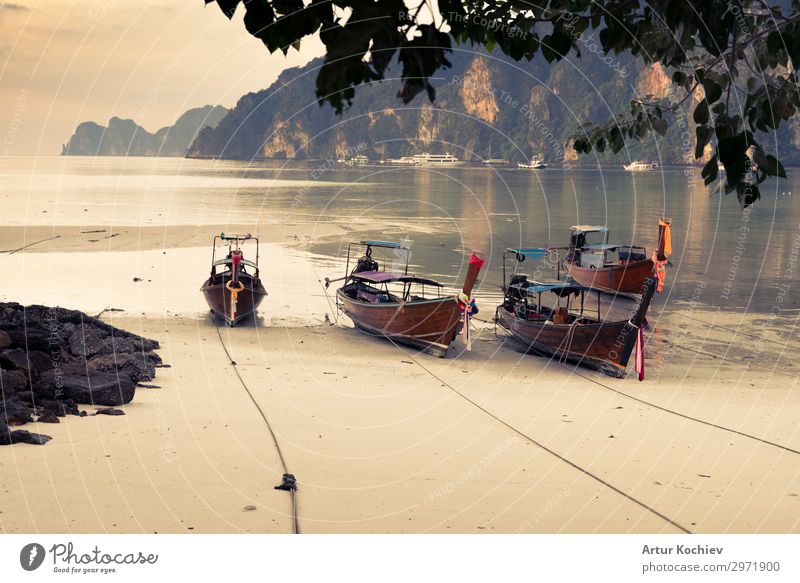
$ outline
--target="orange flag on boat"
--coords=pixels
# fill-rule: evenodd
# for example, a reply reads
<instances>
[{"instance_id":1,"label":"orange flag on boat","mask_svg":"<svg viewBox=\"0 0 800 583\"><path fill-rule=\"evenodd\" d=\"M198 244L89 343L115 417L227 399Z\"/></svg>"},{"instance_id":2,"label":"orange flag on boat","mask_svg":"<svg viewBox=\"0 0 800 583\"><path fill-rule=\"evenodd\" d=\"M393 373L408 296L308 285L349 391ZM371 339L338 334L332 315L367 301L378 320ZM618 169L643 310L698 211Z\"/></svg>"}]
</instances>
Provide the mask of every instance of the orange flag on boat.
<instances>
[{"instance_id":1,"label":"orange flag on boat","mask_svg":"<svg viewBox=\"0 0 800 583\"><path fill-rule=\"evenodd\" d=\"M671 234L670 226L671 224L671 219L659 219L659 259L664 259L672 255Z\"/></svg>"}]
</instances>

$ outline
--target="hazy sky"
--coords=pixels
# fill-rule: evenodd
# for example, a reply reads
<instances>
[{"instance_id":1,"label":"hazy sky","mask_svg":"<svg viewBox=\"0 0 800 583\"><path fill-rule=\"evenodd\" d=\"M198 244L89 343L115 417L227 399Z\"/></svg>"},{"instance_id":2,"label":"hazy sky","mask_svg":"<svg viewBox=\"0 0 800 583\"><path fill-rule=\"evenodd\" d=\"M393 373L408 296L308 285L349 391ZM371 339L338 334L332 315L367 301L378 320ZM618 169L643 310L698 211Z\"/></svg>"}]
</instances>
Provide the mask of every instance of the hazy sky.
<instances>
[{"instance_id":1,"label":"hazy sky","mask_svg":"<svg viewBox=\"0 0 800 583\"><path fill-rule=\"evenodd\" d=\"M242 23L242 8L231 23L213 3L205 7L202 0L157 0L136 2L129 0L18 0L0 3L0 155L21 155L26 154L57 155L77 124L88 119L105 125L110 116L131 118L151 132L171 123L188 108L210 104L232 106L242 94L267 87L284 68L301 65L322 52L322 44L316 39L306 41L299 53L292 49L287 58L281 53L270 55L260 42L247 34Z\"/></svg>"}]
</instances>

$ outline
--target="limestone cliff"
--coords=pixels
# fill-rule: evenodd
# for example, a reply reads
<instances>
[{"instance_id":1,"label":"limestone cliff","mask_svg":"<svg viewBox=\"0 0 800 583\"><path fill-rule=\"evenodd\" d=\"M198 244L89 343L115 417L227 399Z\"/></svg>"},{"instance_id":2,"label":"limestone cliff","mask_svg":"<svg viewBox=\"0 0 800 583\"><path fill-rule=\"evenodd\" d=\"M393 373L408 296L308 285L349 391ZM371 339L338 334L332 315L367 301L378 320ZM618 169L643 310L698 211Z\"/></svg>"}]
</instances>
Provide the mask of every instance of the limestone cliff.
<instances>
[{"instance_id":1,"label":"limestone cliff","mask_svg":"<svg viewBox=\"0 0 800 583\"><path fill-rule=\"evenodd\" d=\"M179 117L174 125L165 127L152 134L131 120L112 117L109 121L107 127L91 122L81 123L67 142L62 148L62 155L85 156L183 156L202 128L207 127L215 127L228 112L224 107L210 105L189 110Z\"/></svg>"},{"instance_id":2,"label":"limestone cliff","mask_svg":"<svg viewBox=\"0 0 800 583\"><path fill-rule=\"evenodd\" d=\"M214 128L204 128L188 149L187 156L240 159L271 158L317 158L342 157L357 150L374 160L427 152L441 154L448 152L464 160L480 160L488 157L524 160L537 155L552 163L572 162L596 164L596 156L578 157L566 142L586 122L601 122L629 111L631 100L649 95L656 99L681 96L671 83L670 72L657 64L645 67L629 56L619 55L619 68L611 68L593 54L552 64L541 58L516 63L496 53L490 55L476 51L455 50L449 57L453 67L438 72L432 83L436 90L436 101L432 104L422 95L410 104L402 104L397 97L399 64L391 63L386 81L358 87L352 106L339 117L327 106L318 106L314 85L308 81L322 62L318 58L302 68L288 69L270 88L243 96L227 116ZM630 142L617 156L608 151L598 157L605 162L622 163L636 158L658 160L663 164L694 163L695 126L691 118L692 103L686 102L687 109L672 116L672 124L664 137L653 133L640 142ZM793 144L788 161L797 156L798 147ZM800 144L800 129L792 134Z\"/></svg>"}]
</instances>

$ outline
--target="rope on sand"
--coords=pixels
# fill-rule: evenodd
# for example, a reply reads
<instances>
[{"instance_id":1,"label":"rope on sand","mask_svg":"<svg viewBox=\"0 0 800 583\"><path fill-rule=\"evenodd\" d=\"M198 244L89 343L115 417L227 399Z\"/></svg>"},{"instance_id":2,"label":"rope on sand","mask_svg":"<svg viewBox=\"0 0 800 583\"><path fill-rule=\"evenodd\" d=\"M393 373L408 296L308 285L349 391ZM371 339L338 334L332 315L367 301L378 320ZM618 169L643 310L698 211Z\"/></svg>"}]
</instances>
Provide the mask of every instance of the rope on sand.
<instances>
[{"instance_id":1,"label":"rope on sand","mask_svg":"<svg viewBox=\"0 0 800 583\"><path fill-rule=\"evenodd\" d=\"M275 487L275 489L289 491L291 498L291 509L293 524L293 534L300 534L299 520L297 508L296 493L297 488L295 476L289 472L287 464L275 433L265 413L256 400L253 394L247 385L238 369L238 365L231 355L222 337L219 327L216 330L223 348L235 373L250 399L262 418L270 435L279 457L283 470L282 483Z\"/></svg>"},{"instance_id":2,"label":"rope on sand","mask_svg":"<svg viewBox=\"0 0 800 583\"><path fill-rule=\"evenodd\" d=\"M645 400L609 386L593 378L565 365L561 365L570 372L603 388L643 404L673 415L705 425L741 436L791 453L800 455L800 451L791 448L744 432L691 416Z\"/></svg>"},{"instance_id":3,"label":"rope on sand","mask_svg":"<svg viewBox=\"0 0 800 583\"><path fill-rule=\"evenodd\" d=\"M45 242L60 238L62 235L55 235L55 236L37 241L31 243L21 247L14 249L0 251L0 253L6 253L11 255L28 248L35 245Z\"/></svg>"},{"instance_id":4,"label":"rope on sand","mask_svg":"<svg viewBox=\"0 0 800 583\"><path fill-rule=\"evenodd\" d=\"M791 348L800 350L800 346L794 345L787 342L785 343L767 338L763 338L757 335L739 329L708 321L691 316L686 315L678 312L677 315L691 321L695 322L716 328L718 328L733 332L738 335L742 335L748 337L761 341L771 343L786 348Z\"/></svg>"},{"instance_id":5,"label":"rope on sand","mask_svg":"<svg viewBox=\"0 0 800 583\"><path fill-rule=\"evenodd\" d=\"M692 532L677 522L642 501L627 493L597 475L573 462L495 415L484 407L455 388L435 373L418 361L415 357L389 337L385 336L395 347L399 349L418 366L454 393L489 416L497 422L539 448L587 476L665 521L685 534L692 534Z\"/></svg>"}]
</instances>

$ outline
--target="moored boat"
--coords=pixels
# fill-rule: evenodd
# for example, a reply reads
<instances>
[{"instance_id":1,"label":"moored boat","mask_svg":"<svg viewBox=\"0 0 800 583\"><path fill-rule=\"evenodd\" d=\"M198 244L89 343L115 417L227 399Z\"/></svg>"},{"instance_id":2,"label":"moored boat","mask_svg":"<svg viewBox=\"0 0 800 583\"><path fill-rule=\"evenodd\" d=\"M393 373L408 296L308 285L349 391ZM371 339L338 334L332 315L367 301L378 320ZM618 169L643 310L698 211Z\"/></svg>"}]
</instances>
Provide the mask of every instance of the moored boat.
<instances>
[{"instance_id":1,"label":"moored boat","mask_svg":"<svg viewBox=\"0 0 800 583\"><path fill-rule=\"evenodd\" d=\"M448 153L443 155L424 153L413 156L413 158L418 166L425 167L450 167L463 165L464 161L460 160L454 156Z\"/></svg>"},{"instance_id":2,"label":"moored boat","mask_svg":"<svg viewBox=\"0 0 800 583\"><path fill-rule=\"evenodd\" d=\"M364 241L349 244L346 275L338 280L326 279L326 288L334 281L345 281L337 291L337 302L340 308L353 322L358 329L370 334L387 338L394 342L415 347L435 356L444 357L458 331L459 323L466 319L467 327L469 315L475 309L471 294L484 260L480 254L473 254L470 259L462 291L458 296L442 293L443 285L431 279L408 275L408 248L397 243L376 241ZM399 255L405 254L405 268L399 272L381 271L378 263L371 255L375 248L392 250ZM366 247L364 254L350 271L350 253L353 245ZM435 289L436 297L426 296L426 287L429 292Z\"/></svg>"},{"instance_id":3,"label":"moored boat","mask_svg":"<svg viewBox=\"0 0 800 583\"><path fill-rule=\"evenodd\" d=\"M537 156L533 156L529 163L521 162L517 163L518 168L525 169L543 169L547 167L547 165L541 158Z\"/></svg>"},{"instance_id":4,"label":"moored boat","mask_svg":"<svg viewBox=\"0 0 800 583\"><path fill-rule=\"evenodd\" d=\"M387 165L402 166L414 166L418 165L418 161L413 157L409 156L405 156L400 158L394 158L386 160L383 163Z\"/></svg>"},{"instance_id":5,"label":"moored boat","mask_svg":"<svg viewBox=\"0 0 800 583\"><path fill-rule=\"evenodd\" d=\"M214 237L212 252L212 262L210 275L201 288L212 314L222 319L227 325L232 326L255 314L257 308L267 294L260 280L258 262L259 256L258 239L249 234L243 235L223 233ZM255 261L245 259L241 247L244 242L255 242ZM228 248L226 257L216 260L218 241Z\"/></svg>"},{"instance_id":6,"label":"moored boat","mask_svg":"<svg viewBox=\"0 0 800 583\"><path fill-rule=\"evenodd\" d=\"M648 277L657 276L659 283L658 292L662 291L665 270L671 250L670 219L660 219L657 251L649 258L645 247L634 245L621 245L609 243L609 230L606 226L586 225L578 225L572 226L569 246L562 262L564 270L576 283L612 292L627 294L640 294L644 280ZM600 234L603 239L598 242L590 242L586 239L593 234Z\"/></svg>"},{"instance_id":7,"label":"moored boat","mask_svg":"<svg viewBox=\"0 0 800 583\"><path fill-rule=\"evenodd\" d=\"M654 170L658 168L658 162L647 162L645 161L637 160L627 164L623 165L624 170L629 171L637 172L638 171L650 171Z\"/></svg>"},{"instance_id":8,"label":"moored boat","mask_svg":"<svg viewBox=\"0 0 800 583\"><path fill-rule=\"evenodd\" d=\"M508 282L504 281L504 302L497 308L496 321L529 351L585 366L615 377L623 377L635 345L640 342L640 366L643 367L643 337L642 328L657 282L654 277L644 279L638 301L626 320L611 320L602 314L600 294L597 290L574 283L561 281L541 282L529 281L527 275L518 273L516 267ZM506 253L513 253L519 261L527 257L543 257L547 249L510 249ZM592 310L588 300L597 293L597 310Z\"/></svg>"},{"instance_id":9,"label":"moored boat","mask_svg":"<svg viewBox=\"0 0 800 583\"><path fill-rule=\"evenodd\" d=\"M495 158L490 158L483 161L483 165L491 167L500 167L509 166L510 164L509 160L505 159Z\"/></svg>"}]
</instances>

